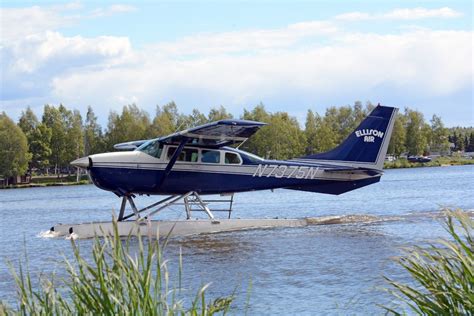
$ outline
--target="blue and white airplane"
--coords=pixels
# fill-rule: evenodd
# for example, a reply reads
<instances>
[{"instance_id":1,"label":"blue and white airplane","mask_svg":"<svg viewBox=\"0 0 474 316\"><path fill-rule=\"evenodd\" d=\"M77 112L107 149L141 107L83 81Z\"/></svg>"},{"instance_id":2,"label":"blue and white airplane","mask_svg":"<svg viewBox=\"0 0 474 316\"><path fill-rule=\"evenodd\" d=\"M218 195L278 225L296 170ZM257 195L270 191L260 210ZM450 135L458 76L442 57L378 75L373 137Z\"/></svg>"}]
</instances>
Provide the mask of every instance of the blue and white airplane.
<instances>
[{"instance_id":1,"label":"blue and white airplane","mask_svg":"<svg viewBox=\"0 0 474 316\"><path fill-rule=\"evenodd\" d=\"M147 215L150 216L184 198L188 218L190 218L190 203L195 202L213 219L213 215L205 202L201 199L200 195L215 194L231 194L240 192L280 188L338 195L350 191L378 182L383 174L383 164L391 136L397 109L378 105L340 145L330 151L287 160L267 160L230 146L246 141L266 123L243 120L221 120L155 139L129 142L115 145L116 149L133 149L133 151L103 153L81 158L70 163L74 166L87 169L94 184L102 189L110 191L123 198L118 220L122 220L135 216L140 219L140 212L153 210ZM136 194L157 195L171 195L164 199L142 209L138 210L133 200ZM134 213L124 216L127 200Z\"/></svg>"}]
</instances>

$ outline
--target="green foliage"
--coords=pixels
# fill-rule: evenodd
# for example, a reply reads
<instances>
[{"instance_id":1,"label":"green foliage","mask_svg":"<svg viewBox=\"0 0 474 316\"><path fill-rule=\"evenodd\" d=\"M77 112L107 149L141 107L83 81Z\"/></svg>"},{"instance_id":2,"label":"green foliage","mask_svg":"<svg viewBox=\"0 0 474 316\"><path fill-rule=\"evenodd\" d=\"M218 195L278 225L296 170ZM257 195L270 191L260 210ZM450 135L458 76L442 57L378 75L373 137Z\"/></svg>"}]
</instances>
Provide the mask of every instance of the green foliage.
<instances>
[{"instance_id":1,"label":"green foliage","mask_svg":"<svg viewBox=\"0 0 474 316\"><path fill-rule=\"evenodd\" d=\"M335 147L337 144L335 133L333 133L329 125L325 119L320 117L318 113L314 114L311 110L308 110L305 127L305 133L307 141L306 154L310 154L327 151Z\"/></svg>"},{"instance_id":2,"label":"green foliage","mask_svg":"<svg viewBox=\"0 0 474 316\"><path fill-rule=\"evenodd\" d=\"M226 110L222 105L217 108L212 108L209 113L208 117L208 121L212 122L213 121L221 120L226 119L231 119L233 116L229 113Z\"/></svg>"},{"instance_id":3,"label":"green foliage","mask_svg":"<svg viewBox=\"0 0 474 316\"><path fill-rule=\"evenodd\" d=\"M52 135L52 130L42 123L39 123L33 132L28 139L30 150L32 154L31 166L37 168L45 168L49 166L49 158L52 153L50 146L51 139Z\"/></svg>"},{"instance_id":4,"label":"green foliage","mask_svg":"<svg viewBox=\"0 0 474 316\"><path fill-rule=\"evenodd\" d=\"M102 131L101 127L98 123L94 112L91 106L88 106L84 127L84 155L88 155L98 153L105 151L105 142Z\"/></svg>"},{"instance_id":5,"label":"green foliage","mask_svg":"<svg viewBox=\"0 0 474 316\"><path fill-rule=\"evenodd\" d=\"M426 151L428 143L426 130L424 120L423 114L420 112L406 108L405 111L405 115L407 120L406 133L406 147L409 155L422 155Z\"/></svg>"},{"instance_id":6,"label":"green foliage","mask_svg":"<svg viewBox=\"0 0 474 316\"><path fill-rule=\"evenodd\" d=\"M75 110L71 113L70 111L67 118L66 143L66 149L65 156L66 164L68 165L70 161L83 156L84 154L84 146L83 129L82 118L80 112Z\"/></svg>"},{"instance_id":7,"label":"green foliage","mask_svg":"<svg viewBox=\"0 0 474 316\"><path fill-rule=\"evenodd\" d=\"M147 132L148 138L155 138L168 135L175 132L178 126L179 122L179 117L178 110L176 104L172 101L161 108L158 105L156 108L156 115L152 123Z\"/></svg>"},{"instance_id":8,"label":"green foliage","mask_svg":"<svg viewBox=\"0 0 474 316\"><path fill-rule=\"evenodd\" d=\"M110 112L106 135L107 147L108 150L113 150L113 145L119 143L128 141L145 139L149 138L147 133L150 125L150 121L148 113L138 108L135 104L132 104L124 107L120 116L114 112Z\"/></svg>"},{"instance_id":9,"label":"green foliage","mask_svg":"<svg viewBox=\"0 0 474 316\"><path fill-rule=\"evenodd\" d=\"M140 109L135 104L124 106L121 113L110 111L107 128L104 135L92 107L89 105L83 125L81 114L76 110L71 111L62 105L57 107L45 105L41 124L29 107L23 112L18 124L26 135L32 156L30 167L44 169L54 166L55 170L69 168L70 161L82 156L114 150L113 145L122 142L160 137L182 130L218 120L232 118L231 114L222 106L211 109L207 116L195 109L189 114L180 113L174 101L162 106L157 106L155 116L151 122L147 112ZM352 106L330 107L321 115L310 109L307 113L304 129L300 127L296 119L286 112L271 113L266 111L265 106L261 103L255 106L251 111L245 110L241 118L269 123L242 145L243 149L266 158L285 159L327 151L337 146L352 132L375 106L368 101L365 106L357 100ZM474 151L474 130L470 128L458 128L446 129L440 117L434 115L429 126L420 112L406 108L404 113L398 113L387 153L398 157L405 153L412 155L427 154L431 151L445 153L449 152L450 141L455 144L455 150ZM396 161L391 167L404 164Z\"/></svg>"},{"instance_id":10,"label":"green foliage","mask_svg":"<svg viewBox=\"0 0 474 316\"><path fill-rule=\"evenodd\" d=\"M29 106L24 113L22 112L18 125L26 135L29 146L29 150L32 155L32 158L30 164L30 168L45 168L49 166L49 158L52 154L50 146L52 134L52 130L44 124L39 122L36 116Z\"/></svg>"},{"instance_id":11,"label":"green foliage","mask_svg":"<svg viewBox=\"0 0 474 316\"><path fill-rule=\"evenodd\" d=\"M454 146L453 151L463 151L474 152L474 127L454 127L447 130L449 134L448 139Z\"/></svg>"},{"instance_id":12,"label":"green foliage","mask_svg":"<svg viewBox=\"0 0 474 316\"><path fill-rule=\"evenodd\" d=\"M28 164L31 158L31 154L28 151L28 146L27 139L21 128L16 125L6 114L4 111L0 115L0 177L5 177L6 178L25 174L28 168Z\"/></svg>"},{"instance_id":13,"label":"green foliage","mask_svg":"<svg viewBox=\"0 0 474 316\"><path fill-rule=\"evenodd\" d=\"M424 247L417 246L406 250L404 256L398 259L398 263L410 274L414 282L406 285L386 277L390 285L394 288L391 293L409 307L412 312L421 315L474 315L474 241L472 236L474 225L472 218L467 214L459 210L455 211L447 210L444 226L451 238L447 240L442 240ZM397 312L396 308L384 307L391 313L398 315L403 314L403 311Z\"/></svg>"},{"instance_id":14,"label":"green foliage","mask_svg":"<svg viewBox=\"0 0 474 316\"><path fill-rule=\"evenodd\" d=\"M287 112L278 112L273 114L266 111L263 104L259 104L250 112L244 111L243 119L249 120L260 121L270 124L263 127L241 147L244 149L264 157L272 159L286 159L303 155L305 148L305 135L301 130L297 121L294 117L290 117Z\"/></svg>"},{"instance_id":15,"label":"green foliage","mask_svg":"<svg viewBox=\"0 0 474 316\"><path fill-rule=\"evenodd\" d=\"M397 157L406 151L406 147L405 144L407 136L406 131L406 117L399 113L398 112L394 125L392 135L389 145L388 149L388 153Z\"/></svg>"},{"instance_id":16,"label":"green foliage","mask_svg":"<svg viewBox=\"0 0 474 316\"><path fill-rule=\"evenodd\" d=\"M181 278L178 279L178 286L169 283L168 261L164 259L160 242L150 236L145 243L140 236L132 245L132 236L122 241L119 235L116 221L114 221L113 233L102 238L95 237L92 249L92 259L85 259L78 245L71 239L74 255L74 260L65 259L66 278L60 283L52 277L41 277L38 288L32 286L33 282L27 266L20 264L17 270L12 267L18 294L18 308L14 310L5 305L0 305L6 315L148 315L212 315L216 313L226 313L229 309L234 296L218 298L212 301L206 301L205 293L210 284L204 285L194 297L183 297L184 289L180 288ZM179 265L179 278L183 268Z\"/></svg>"},{"instance_id":17,"label":"green foliage","mask_svg":"<svg viewBox=\"0 0 474 316\"><path fill-rule=\"evenodd\" d=\"M20 127L27 137L32 134L35 130L39 122L36 116L29 106L26 110L27 111L22 111L18 124L19 128Z\"/></svg>"},{"instance_id":18,"label":"green foliage","mask_svg":"<svg viewBox=\"0 0 474 316\"><path fill-rule=\"evenodd\" d=\"M65 117L67 116L66 109L61 105L61 111L53 106L49 105L45 105L44 110L42 121L43 124L52 131L51 138L50 146L51 150L51 155L49 159L55 168L56 173L58 168L67 164L67 162L65 158L66 154L66 136L67 132L66 128L67 124L65 121Z\"/></svg>"},{"instance_id":19,"label":"green foliage","mask_svg":"<svg viewBox=\"0 0 474 316\"><path fill-rule=\"evenodd\" d=\"M434 114L431 120L431 142L430 146L431 150L443 153L447 153L449 150L448 131L445 127L440 117Z\"/></svg>"}]
</instances>

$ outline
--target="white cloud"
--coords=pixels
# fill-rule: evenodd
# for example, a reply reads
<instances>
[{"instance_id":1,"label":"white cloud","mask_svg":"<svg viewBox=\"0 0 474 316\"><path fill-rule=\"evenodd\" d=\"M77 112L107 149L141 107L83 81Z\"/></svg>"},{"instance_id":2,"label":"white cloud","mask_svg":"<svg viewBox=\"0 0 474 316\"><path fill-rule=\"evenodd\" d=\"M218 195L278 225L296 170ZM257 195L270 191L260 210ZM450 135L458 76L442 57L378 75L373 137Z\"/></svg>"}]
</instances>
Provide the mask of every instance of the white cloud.
<instances>
[{"instance_id":1,"label":"white cloud","mask_svg":"<svg viewBox=\"0 0 474 316\"><path fill-rule=\"evenodd\" d=\"M22 40L26 36L34 34L38 34L71 24L75 21L77 17L72 15L60 15L60 8L44 8L37 6L25 8L0 8L0 17L2 42L1 46L7 45L12 42L17 42Z\"/></svg>"},{"instance_id":2,"label":"white cloud","mask_svg":"<svg viewBox=\"0 0 474 316\"><path fill-rule=\"evenodd\" d=\"M361 12L349 12L347 13L342 14L335 16L336 21L337 20L346 21L356 21L369 20L373 18L369 13Z\"/></svg>"},{"instance_id":3,"label":"white cloud","mask_svg":"<svg viewBox=\"0 0 474 316\"><path fill-rule=\"evenodd\" d=\"M130 5L116 4L114 5L109 6L109 10L112 12L133 12L137 10L137 8L133 6Z\"/></svg>"},{"instance_id":4,"label":"white cloud","mask_svg":"<svg viewBox=\"0 0 474 316\"><path fill-rule=\"evenodd\" d=\"M306 22L291 24L284 28L274 29L248 30L242 31L199 34L183 38L173 42L161 43L153 46L155 52L161 55L168 55L177 57L193 55L217 55L225 53L251 53L262 52L271 49L289 48L302 41L306 41L315 37L327 36L335 33L339 30L332 22L312 21Z\"/></svg>"},{"instance_id":5,"label":"white cloud","mask_svg":"<svg viewBox=\"0 0 474 316\"><path fill-rule=\"evenodd\" d=\"M424 96L428 99L452 95L471 86L474 69L472 63L472 31L438 31L427 29L411 29L395 34L362 33L344 29L336 20L352 21L374 18L407 19L454 16L458 13L448 8L434 9L401 9L375 16L360 12L354 12L341 15L330 21L311 21L296 23L280 28L197 34L172 41L152 44L141 50L134 50L126 37L101 36L90 38L79 36L69 37L54 29L72 22L70 18L64 17L52 9L45 10L35 7L13 12L17 16L9 19L25 19L31 22L24 30L10 32L11 41L2 41L0 48L0 66L2 70L1 99L0 106L21 101L62 103L76 105L101 104L102 115L107 112L109 107L118 108L127 103L134 102L142 106L153 106L173 99L186 110L199 105L212 106L223 104L240 114L239 106L260 102L290 100L306 108L324 98L328 100L337 96L344 96L350 100L375 94L388 98L400 95L411 97ZM125 6L111 6L101 12L128 12L134 8ZM14 32L21 32L21 36L13 37Z\"/></svg>"},{"instance_id":6,"label":"white cloud","mask_svg":"<svg viewBox=\"0 0 474 316\"><path fill-rule=\"evenodd\" d=\"M131 5L115 4L116 5L111 5L107 7L103 8L97 8L92 11L89 16L92 17L101 17L113 15L119 13L124 13L137 11L137 8Z\"/></svg>"},{"instance_id":7,"label":"white cloud","mask_svg":"<svg viewBox=\"0 0 474 316\"><path fill-rule=\"evenodd\" d=\"M334 18L337 20L346 21L354 21L377 20L415 20L431 18L455 18L459 17L463 15L461 12L454 10L448 7L444 7L436 9L429 9L418 7L420 8L408 8L396 9L386 13L372 14L367 13L363 12L351 12L338 15Z\"/></svg>"},{"instance_id":8,"label":"white cloud","mask_svg":"<svg viewBox=\"0 0 474 316\"><path fill-rule=\"evenodd\" d=\"M276 48L256 54L245 55L223 54L209 56L205 54L182 60L168 56L162 56L153 48L148 52L142 54L139 62L132 66L117 67L97 70L92 69L56 77L53 83L54 98L73 102L92 103L96 100L102 100L107 104L123 104L123 100L133 100L139 104L147 105L171 99L181 100L185 103L193 102L187 98L213 105L223 102L231 108L269 98L286 98L290 95L306 98L308 104L316 96L327 96L340 94L367 95L378 89L389 89L388 94L445 96L471 84L473 68L465 66L472 56L471 32L455 31L418 31L395 35L384 35L357 33L341 33L337 41L325 46L315 45L294 50ZM186 50L204 51L208 44L201 36L200 47L195 47L197 42L174 43L181 49ZM457 47L454 57L451 47ZM74 94L80 89L81 95Z\"/></svg>"},{"instance_id":9,"label":"white cloud","mask_svg":"<svg viewBox=\"0 0 474 316\"><path fill-rule=\"evenodd\" d=\"M410 9L397 9L383 15L384 18L393 19L398 19L409 20L431 18L454 18L462 16L462 13L454 10L448 7L444 7L437 9L416 8Z\"/></svg>"}]
</instances>

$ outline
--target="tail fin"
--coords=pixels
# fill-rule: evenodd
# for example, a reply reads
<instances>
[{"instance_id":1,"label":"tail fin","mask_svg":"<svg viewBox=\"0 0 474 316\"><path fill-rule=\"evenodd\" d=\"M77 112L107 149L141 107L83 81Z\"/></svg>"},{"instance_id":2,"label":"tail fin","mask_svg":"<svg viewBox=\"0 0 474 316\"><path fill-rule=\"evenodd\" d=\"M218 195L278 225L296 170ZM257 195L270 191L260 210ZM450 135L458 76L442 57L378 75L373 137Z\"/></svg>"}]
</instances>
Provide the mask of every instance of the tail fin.
<instances>
[{"instance_id":1,"label":"tail fin","mask_svg":"<svg viewBox=\"0 0 474 316\"><path fill-rule=\"evenodd\" d=\"M344 141L334 149L324 153L314 154L299 159L310 159L347 164L349 166L374 169L382 169L390 140L397 111L397 108L382 106L378 105Z\"/></svg>"}]
</instances>

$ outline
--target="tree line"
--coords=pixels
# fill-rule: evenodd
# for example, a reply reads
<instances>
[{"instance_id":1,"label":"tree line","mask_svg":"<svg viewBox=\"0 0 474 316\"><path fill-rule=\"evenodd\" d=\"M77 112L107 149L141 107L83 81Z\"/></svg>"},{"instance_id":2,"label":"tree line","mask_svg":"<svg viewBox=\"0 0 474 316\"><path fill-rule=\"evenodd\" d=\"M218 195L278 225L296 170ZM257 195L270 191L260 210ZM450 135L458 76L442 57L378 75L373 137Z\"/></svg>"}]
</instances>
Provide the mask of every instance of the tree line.
<instances>
[{"instance_id":1,"label":"tree line","mask_svg":"<svg viewBox=\"0 0 474 316\"><path fill-rule=\"evenodd\" d=\"M122 142L160 137L174 132L214 121L234 117L222 106L211 109L207 115L195 108L190 114L180 113L174 101L162 106L157 106L153 117L133 103L125 106L120 113L111 110L105 130L100 125L92 107L88 106L84 119L78 110L72 110L61 104L60 106L44 105L41 121L29 107L23 110L17 124L4 112L0 114L0 177L7 177L20 175L32 170L49 173L59 174L70 170L69 162L79 157L102 152L113 151L113 145ZM338 107L330 106L322 115L310 109L307 112L304 128L287 112L268 112L262 102L250 110L245 109L239 118L269 123L241 146L242 149L270 159L286 159L329 150L343 141L358 125L375 106L369 102L363 105L359 100L352 105ZM450 152L450 143L454 144L454 150L474 151L474 137L472 128L446 128L439 116L435 115L427 122L422 113L406 107L403 112L397 115L388 153L395 156L399 156L405 153L409 155L420 155L435 152L444 154Z\"/></svg>"}]
</instances>

